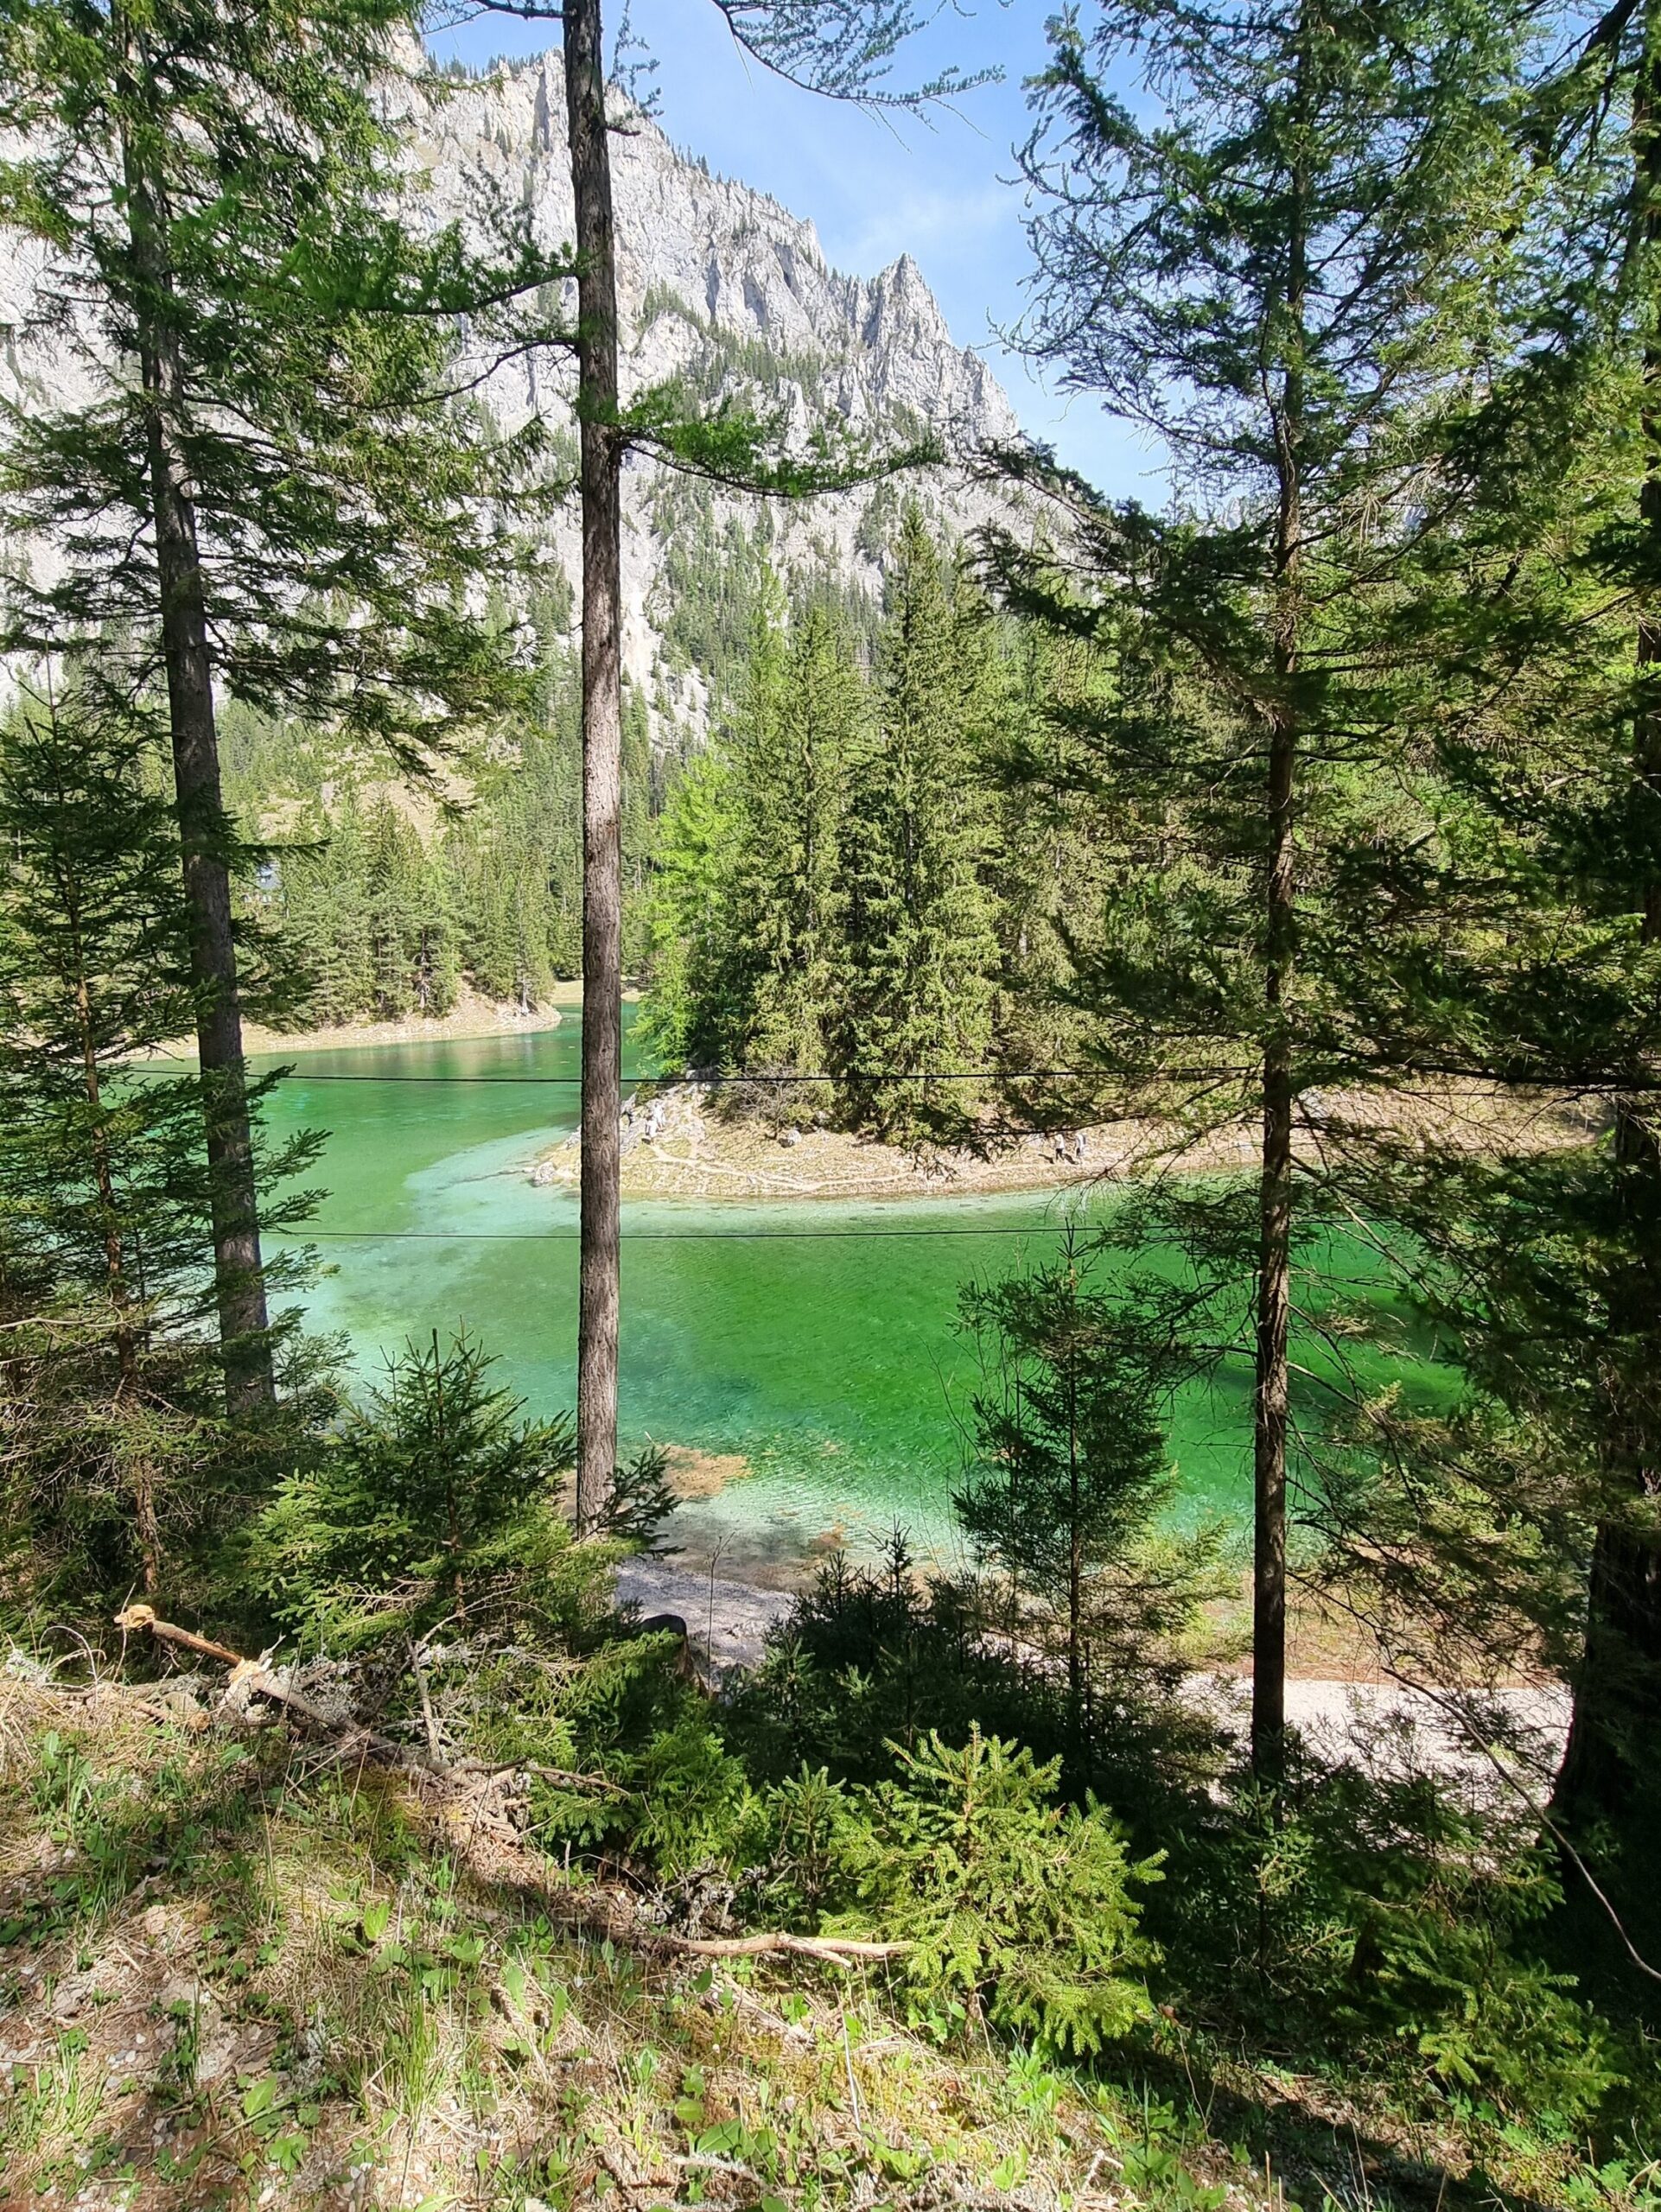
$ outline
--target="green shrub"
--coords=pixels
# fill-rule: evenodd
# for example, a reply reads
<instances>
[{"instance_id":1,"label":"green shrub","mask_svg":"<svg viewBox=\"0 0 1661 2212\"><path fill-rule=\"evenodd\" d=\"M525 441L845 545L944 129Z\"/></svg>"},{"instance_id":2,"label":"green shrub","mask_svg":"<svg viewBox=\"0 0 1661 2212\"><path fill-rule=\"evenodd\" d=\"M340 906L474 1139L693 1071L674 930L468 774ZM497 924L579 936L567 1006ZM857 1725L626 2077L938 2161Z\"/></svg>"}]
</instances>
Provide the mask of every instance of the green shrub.
<instances>
[{"instance_id":1,"label":"green shrub","mask_svg":"<svg viewBox=\"0 0 1661 2212\"><path fill-rule=\"evenodd\" d=\"M544 1604L558 1555L570 1551L570 1536L557 1512L557 1486L575 1456L570 1421L522 1421L522 1402L489 1382L490 1357L462 1334L444 1352L435 1332L430 1351L411 1344L387 1366L387 1382L347 1416L316 1463L286 1478L253 1531L251 1567L281 1621L309 1645L339 1653L394 1639L410 1643L453 1621L461 1633Z\"/></svg>"},{"instance_id":2,"label":"green shrub","mask_svg":"<svg viewBox=\"0 0 1661 2212\"><path fill-rule=\"evenodd\" d=\"M1122 1835L1102 1808L1058 1804L1059 1761L1039 1765L1031 1752L974 1731L960 1750L931 1732L914 1751L897 1750L899 1777L849 1795L847 1818L830 1821L820 1809L822 1844L849 1904L826 1919L826 1931L876 1936L912 1946L899 1964L912 2018L943 2032L977 2002L993 2024L1083 2056L1094 2053L1150 2014L1149 1999L1135 1970L1151 1962L1154 1949L1138 1935L1139 1910L1131 1885L1159 1878L1155 1861L1130 1862Z\"/></svg>"},{"instance_id":3,"label":"green shrub","mask_svg":"<svg viewBox=\"0 0 1661 2212\"><path fill-rule=\"evenodd\" d=\"M673 1726L659 1731L636 1756L620 1767L640 1794L640 1809L631 1840L661 1874L674 1877L729 1859L743 1828L752 1796L741 1764L696 1713L687 1712Z\"/></svg>"},{"instance_id":4,"label":"green shrub","mask_svg":"<svg viewBox=\"0 0 1661 2212\"><path fill-rule=\"evenodd\" d=\"M1551 1970L1540 1956L1537 1934L1560 1895L1556 1866L1529 1824L1460 1804L1445 1782L1429 1775L1382 1780L1350 1765L1301 1775L1278 1806L1247 1789L1218 1810L1212 1835L1181 1861L1166 1948L1186 1986L1172 1991L1196 2015L1217 2017L1217 1992L1226 1991L1230 2022L1391 2075L1410 2095L1433 2107L1451 2094L1488 2104L1506 2115L1575 2130L1591 2120L1620 2077L1598 2018L1577 1997L1573 1979Z\"/></svg>"}]
</instances>

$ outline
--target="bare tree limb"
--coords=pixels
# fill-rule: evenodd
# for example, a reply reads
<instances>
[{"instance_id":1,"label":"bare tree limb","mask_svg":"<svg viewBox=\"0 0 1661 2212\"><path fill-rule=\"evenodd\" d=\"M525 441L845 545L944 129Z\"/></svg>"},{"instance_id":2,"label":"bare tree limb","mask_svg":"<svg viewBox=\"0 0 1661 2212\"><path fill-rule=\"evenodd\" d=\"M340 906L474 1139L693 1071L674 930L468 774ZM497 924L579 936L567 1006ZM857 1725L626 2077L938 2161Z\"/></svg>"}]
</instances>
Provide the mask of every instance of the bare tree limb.
<instances>
[{"instance_id":1,"label":"bare tree limb","mask_svg":"<svg viewBox=\"0 0 1661 2212\"><path fill-rule=\"evenodd\" d=\"M716 1957L786 1954L818 1958L843 1964L862 1961L884 1961L907 1955L914 1947L911 1942L804 1936L775 1930L729 1938L697 1939L659 1931L654 1939L662 1945L693 1955Z\"/></svg>"},{"instance_id":2,"label":"bare tree limb","mask_svg":"<svg viewBox=\"0 0 1661 2212\"><path fill-rule=\"evenodd\" d=\"M159 1641L220 1661L231 1669L231 1681L279 1705L320 1730L340 1738L379 1764L451 1780L482 1781L519 1771L570 1788L620 1796L629 1794L608 1777L545 1766L529 1760L492 1762L467 1758L447 1764L436 1751L427 1757L351 1719L340 1719L287 1684L259 1662L157 1617L150 1606L136 1603L115 1615L115 1624L126 1635L146 1630Z\"/></svg>"}]
</instances>

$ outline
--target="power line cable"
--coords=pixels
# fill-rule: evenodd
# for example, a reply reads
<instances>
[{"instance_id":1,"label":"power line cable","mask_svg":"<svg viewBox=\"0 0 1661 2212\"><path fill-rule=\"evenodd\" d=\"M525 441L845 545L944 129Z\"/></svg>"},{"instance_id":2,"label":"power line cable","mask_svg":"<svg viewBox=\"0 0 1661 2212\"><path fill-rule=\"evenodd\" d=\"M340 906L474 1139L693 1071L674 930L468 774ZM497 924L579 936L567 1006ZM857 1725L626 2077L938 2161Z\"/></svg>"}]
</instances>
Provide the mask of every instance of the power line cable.
<instances>
[{"instance_id":1,"label":"power line cable","mask_svg":"<svg viewBox=\"0 0 1661 2212\"><path fill-rule=\"evenodd\" d=\"M683 1231L624 1230L621 1242L814 1241L848 1239L909 1239L997 1237L1065 1234L1069 1224L1037 1223L1005 1227L973 1226L947 1228ZM493 1242L515 1241L578 1243L576 1231L468 1232L370 1230L272 1230L267 1234L295 1242L347 1241Z\"/></svg>"},{"instance_id":2,"label":"power line cable","mask_svg":"<svg viewBox=\"0 0 1661 2212\"><path fill-rule=\"evenodd\" d=\"M1255 1065L1173 1068L1169 1069L1045 1069L926 1071L892 1070L776 1073L690 1074L636 1071L622 1074L620 1083L692 1088L897 1083L941 1084L1050 1081L1174 1083L1213 1082L1256 1077ZM1588 1094L1645 1094L1661 1090L1661 1077L1587 1076L1560 1072L1504 1072L1452 1064L1362 1064L1328 1077L1328 1081L1429 1077L1472 1080L1496 1088ZM297 1084L366 1084L381 1085L525 1086L580 1087L582 1075L423 1073L314 1071L290 1067L286 1074Z\"/></svg>"},{"instance_id":3,"label":"power line cable","mask_svg":"<svg viewBox=\"0 0 1661 2212\"><path fill-rule=\"evenodd\" d=\"M1103 1072L1072 1070L977 1071L942 1072L888 1071L856 1071L840 1076L820 1073L673 1075L638 1071L621 1075L620 1082L696 1087L884 1082L955 1083L1053 1079L1101 1079ZM439 1073L422 1074L290 1070L296 1081L385 1084L431 1084L576 1086L582 1083L582 1075L513 1075L489 1076Z\"/></svg>"}]
</instances>

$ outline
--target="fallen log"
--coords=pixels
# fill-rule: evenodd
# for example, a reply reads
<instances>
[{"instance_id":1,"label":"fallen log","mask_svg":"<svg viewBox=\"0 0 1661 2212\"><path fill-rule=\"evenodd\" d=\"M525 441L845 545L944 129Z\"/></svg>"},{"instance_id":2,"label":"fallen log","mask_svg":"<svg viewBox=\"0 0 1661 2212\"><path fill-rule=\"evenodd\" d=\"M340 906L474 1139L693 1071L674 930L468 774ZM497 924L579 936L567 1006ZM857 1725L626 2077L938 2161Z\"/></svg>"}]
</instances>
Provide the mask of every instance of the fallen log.
<instances>
[{"instance_id":1,"label":"fallen log","mask_svg":"<svg viewBox=\"0 0 1661 2212\"><path fill-rule=\"evenodd\" d=\"M391 1739L353 1719L342 1719L330 1714L255 1660L158 1617L149 1605L135 1604L115 1615L115 1624L125 1635L146 1630L159 1641L219 1661L230 1668L229 1683L273 1701L312 1726L340 1738L343 1748L360 1751L375 1762L417 1774L477 1785L514 1773L526 1773L567 1787L618 1796L628 1794L608 1777L548 1767L531 1761L486 1762L467 1758L452 1764Z\"/></svg>"}]
</instances>

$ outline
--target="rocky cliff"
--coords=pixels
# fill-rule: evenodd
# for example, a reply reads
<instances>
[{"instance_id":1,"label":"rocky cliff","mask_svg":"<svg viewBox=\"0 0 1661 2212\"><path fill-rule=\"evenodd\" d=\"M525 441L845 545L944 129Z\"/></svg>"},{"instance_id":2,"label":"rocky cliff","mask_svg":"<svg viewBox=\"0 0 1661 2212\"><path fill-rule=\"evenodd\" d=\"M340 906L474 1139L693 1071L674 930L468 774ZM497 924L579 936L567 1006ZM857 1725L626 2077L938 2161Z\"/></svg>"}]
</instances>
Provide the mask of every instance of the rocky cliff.
<instances>
[{"instance_id":1,"label":"rocky cliff","mask_svg":"<svg viewBox=\"0 0 1661 2212\"><path fill-rule=\"evenodd\" d=\"M626 396L676 376L707 402L735 391L764 394L801 429L830 416L874 442L931 430L953 456L1017 433L1009 401L977 354L956 346L918 266L907 254L869 280L830 269L811 223L675 148L651 119L638 114L613 138ZM708 495L641 462L627 477L626 662L663 724L696 728L705 717L705 670L664 638L690 552L706 575L743 537L750 553L784 570L817 562L872 591L899 496L891 486L786 505ZM573 233L561 57L556 53L474 79L434 80L435 97L399 95L408 131L410 203L418 220L466 222L485 203L524 207L543 246L568 245ZM39 251L0 229L0 391L17 400L80 398L87 365L22 335L42 267ZM488 375L481 396L506 423L538 413L571 422L570 365L544 357L509 362ZM955 535L988 517L997 501L951 464L909 480L944 529ZM576 516L557 515L550 532L553 551L572 582L577 575Z\"/></svg>"},{"instance_id":2,"label":"rocky cliff","mask_svg":"<svg viewBox=\"0 0 1661 2212\"><path fill-rule=\"evenodd\" d=\"M1003 392L975 353L956 346L917 265L907 254L869 281L841 275L829 267L813 227L748 187L713 175L703 163L676 149L651 119L638 115L612 141L627 388L650 385L676 372L760 372L792 404L824 404L862 429L906 418L929 425L956 447L1015 434L1015 419ZM437 212L463 214L483 187L525 207L539 244L554 249L573 237L561 58L556 54L449 86L446 98L413 115L414 151ZM547 396L522 370L494 381L496 404L509 408L545 404Z\"/></svg>"},{"instance_id":3,"label":"rocky cliff","mask_svg":"<svg viewBox=\"0 0 1661 2212\"><path fill-rule=\"evenodd\" d=\"M932 431L951 457L1019 434L1010 403L977 353L957 346L917 264L908 254L869 280L843 275L830 267L811 223L676 148L647 117L613 137L625 397L676 376L708 402L732 391L763 391L801 429L830 416L875 443ZM661 649L672 579L665 570L678 537L697 528L708 548L718 548L735 526L766 535L773 563L784 570L818 560L875 592L885 531L897 505L897 492L862 490L792 506L725 498L690 504L648 463L630 472L625 553L627 666L660 709L697 723L703 714L703 672ZM487 196L526 208L538 244L553 250L573 238L562 60L556 54L448 86L444 98L410 114L414 157L434 219L461 218ZM518 362L492 374L486 387L493 408L509 423L536 410L570 417L569 370ZM945 531L958 535L1005 505L951 463L910 482ZM556 524L554 546L574 580L578 551L574 515Z\"/></svg>"}]
</instances>

